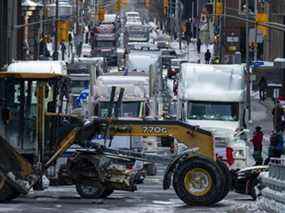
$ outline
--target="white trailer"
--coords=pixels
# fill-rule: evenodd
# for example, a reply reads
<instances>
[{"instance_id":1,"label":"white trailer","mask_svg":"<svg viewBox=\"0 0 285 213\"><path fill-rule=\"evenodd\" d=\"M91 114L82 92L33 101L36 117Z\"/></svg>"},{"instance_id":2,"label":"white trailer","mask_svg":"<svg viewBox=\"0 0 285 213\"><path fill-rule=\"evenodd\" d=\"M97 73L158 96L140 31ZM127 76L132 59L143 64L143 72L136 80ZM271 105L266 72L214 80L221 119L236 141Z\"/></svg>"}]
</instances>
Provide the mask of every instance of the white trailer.
<instances>
[{"instance_id":1,"label":"white trailer","mask_svg":"<svg viewBox=\"0 0 285 213\"><path fill-rule=\"evenodd\" d=\"M177 117L189 123L211 131L214 136L217 155L223 157L226 161L233 150L232 154L235 161L231 168L243 168L247 166L248 160L247 132L246 128L247 124L246 118L247 111L246 107L245 86L245 68L241 65L209 65L199 64L183 63L181 66L181 71L179 75L178 98Z\"/></svg>"},{"instance_id":2,"label":"white trailer","mask_svg":"<svg viewBox=\"0 0 285 213\"><path fill-rule=\"evenodd\" d=\"M102 117L106 117L108 114L109 103L110 99L111 89L113 86L117 87L117 92L115 98L117 101L119 93L119 88L124 88L125 90L119 115L122 118L142 119L148 112L149 84L149 77L143 73L131 73L130 72L128 76L124 76L121 72L116 74L111 74L98 77L95 83L94 90L94 96L92 102L92 107L91 111L93 111L95 116ZM120 137L116 136L112 141L112 148L121 149L129 148L134 149L143 149L143 145L140 137ZM102 138L101 139L99 135L96 141L101 143L107 141ZM110 144L104 144L108 146Z\"/></svg>"}]
</instances>

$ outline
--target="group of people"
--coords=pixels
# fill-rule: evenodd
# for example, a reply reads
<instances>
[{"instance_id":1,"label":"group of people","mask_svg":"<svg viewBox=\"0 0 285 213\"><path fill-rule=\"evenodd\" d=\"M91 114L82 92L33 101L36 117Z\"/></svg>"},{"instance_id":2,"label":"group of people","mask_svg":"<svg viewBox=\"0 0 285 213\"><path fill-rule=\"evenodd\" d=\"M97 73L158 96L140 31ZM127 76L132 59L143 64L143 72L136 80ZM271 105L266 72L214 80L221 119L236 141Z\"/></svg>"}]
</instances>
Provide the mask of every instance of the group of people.
<instances>
[{"instance_id":1,"label":"group of people","mask_svg":"<svg viewBox=\"0 0 285 213\"><path fill-rule=\"evenodd\" d=\"M254 131L253 136L251 140L253 147L253 157L256 163L256 165L268 164L271 158L280 158L283 153L284 148L284 137L285 129L284 127L280 128L272 133L270 137L270 142L268 150L268 155L264 162L263 161L262 153L263 149L263 143L264 135L260 126L257 126Z\"/></svg>"},{"instance_id":2,"label":"group of people","mask_svg":"<svg viewBox=\"0 0 285 213\"><path fill-rule=\"evenodd\" d=\"M81 55L83 43L83 35L79 34L77 35L73 35L70 31L66 42L63 40L60 41L59 45L59 49L61 52L61 60L65 60L66 54L67 53L69 58L73 53L73 47L75 47L75 53L79 58ZM48 43L52 42L52 40L48 38L48 36L43 34L41 37L39 44L39 55L40 59L47 59L51 57L55 58L57 53L56 51L53 51L52 55L48 47ZM54 46L53 49L55 49Z\"/></svg>"}]
</instances>

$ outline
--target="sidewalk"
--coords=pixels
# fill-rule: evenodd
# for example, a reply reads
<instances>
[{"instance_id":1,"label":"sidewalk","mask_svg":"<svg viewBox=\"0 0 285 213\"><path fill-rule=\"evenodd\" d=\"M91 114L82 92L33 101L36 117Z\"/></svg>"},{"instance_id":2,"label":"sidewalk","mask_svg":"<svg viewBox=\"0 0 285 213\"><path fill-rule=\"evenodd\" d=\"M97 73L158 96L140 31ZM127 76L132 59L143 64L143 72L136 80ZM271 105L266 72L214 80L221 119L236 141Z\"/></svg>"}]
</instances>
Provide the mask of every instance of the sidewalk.
<instances>
[{"instance_id":1,"label":"sidewalk","mask_svg":"<svg viewBox=\"0 0 285 213\"><path fill-rule=\"evenodd\" d=\"M91 45L89 44L83 43L81 54L81 57L89 57L91 53ZM68 54L68 43L65 43L66 48L65 55L65 60L63 60L67 63L70 63L72 60L72 55L75 54L75 48L73 44L73 50L69 57ZM53 44L48 42L47 47L49 51L51 56L50 58L52 61L53 49ZM62 54L60 45L58 45L58 60L62 60ZM76 54L74 57L77 58Z\"/></svg>"}]
</instances>

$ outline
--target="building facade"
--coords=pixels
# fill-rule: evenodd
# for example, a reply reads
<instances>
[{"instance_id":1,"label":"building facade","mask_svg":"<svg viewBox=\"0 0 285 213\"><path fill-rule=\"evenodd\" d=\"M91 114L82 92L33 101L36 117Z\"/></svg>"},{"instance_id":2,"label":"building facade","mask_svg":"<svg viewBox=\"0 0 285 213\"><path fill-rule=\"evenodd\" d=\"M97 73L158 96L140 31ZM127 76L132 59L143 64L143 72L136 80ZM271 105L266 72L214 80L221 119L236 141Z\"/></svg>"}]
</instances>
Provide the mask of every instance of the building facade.
<instances>
[{"instance_id":1,"label":"building facade","mask_svg":"<svg viewBox=\"0 0 285 213\"><path fill-rule=\"evenodd\" d=\"M18 40L19 40L20 33L16 27L17 24L21 22L21 16L19 16L21 1L19 0L0 0L0 55L0 69L1 69L6 65L10 63L13 59L17 59L17 49L19 48L19 44Z\"/></svg>"}]
</instances>

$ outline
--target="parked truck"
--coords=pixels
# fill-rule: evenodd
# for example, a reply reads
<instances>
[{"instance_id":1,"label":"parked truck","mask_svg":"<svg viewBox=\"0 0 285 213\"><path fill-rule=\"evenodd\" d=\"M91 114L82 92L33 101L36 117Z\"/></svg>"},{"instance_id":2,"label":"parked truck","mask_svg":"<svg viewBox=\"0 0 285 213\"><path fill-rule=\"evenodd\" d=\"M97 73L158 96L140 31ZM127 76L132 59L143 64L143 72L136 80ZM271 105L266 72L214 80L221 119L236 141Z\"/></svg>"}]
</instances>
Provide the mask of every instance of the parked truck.
<instances>
[{"instance_id":1,"label":"parked truck","mask_svg":"<svg viewBox=\"0 0 285 213\"><path fill-rule=\"evenodd\" d=\"M124 88L125 90L121 105L118 110L118 117L126 119L141 120L145 117L150 115L151 111L149 103L149 77L146 73L138 72L130 72L127 76L120 72L118 73L111 73L98 77L94 86L94 93L93 100L91 100L92 104L89 111L94 113L92 114L99 117L108 117L108 113L110 102L111 87ZM135 150L141 152L150 152L155 153L157 146L156 138L150 137L122 136L115 136L112 140L108 140L99 134L96 139L92 141L114 149L125 150ZM156 175L156 168L154 164L144 163L144 166L148 175ZM118 93L114 96L118 99L119 94ZM117 101L113 104L119 104ZM107 140L109 144L105 144Z\"/></svg>"},{"instance_id":2,"label":"parked truck","mask_svg":"<svg viewBox=\"0 0 285 213\"><path fill-rule=\"evenodd\" d=\"M91 39L91 43L92 49L91 53L93 57L104 57L108 61L109 65L116 66L117 64L117 50L119 43L119 33L117 30L115 25L111 24L102 24L98 26L96 26L93 30L93 36Z\"/></svg>"},{"instance_id":3,"label":"parked truck","mask_svg":"<svg viewBox=\"0 0 285 213\"><path fill-rule=\"evenodd\" d=\"M248 160L247 135L247 125L246 114L247 114L245 90L245 68L241 65L205 65L199 64L183 63L181 66L181 71L179 75L178 96L178 104L177 117L191 124L211 131L214 136L217 155L228 161L232 168L243 168L247 166Z\"/></svg>"},{"instance_id":4,"label":"parked truck","mask_svg":"<svg viewBox=\"0 0 285 213\"><path fill-rule=\"evenodd\" d=\"M150 33L149 26L145 25L128 25L130 26L126 26L126 31L125 36L128 38L126 39L128 43L135 42L149 42L150 37Z\"/></svg>"}]
</instances>

